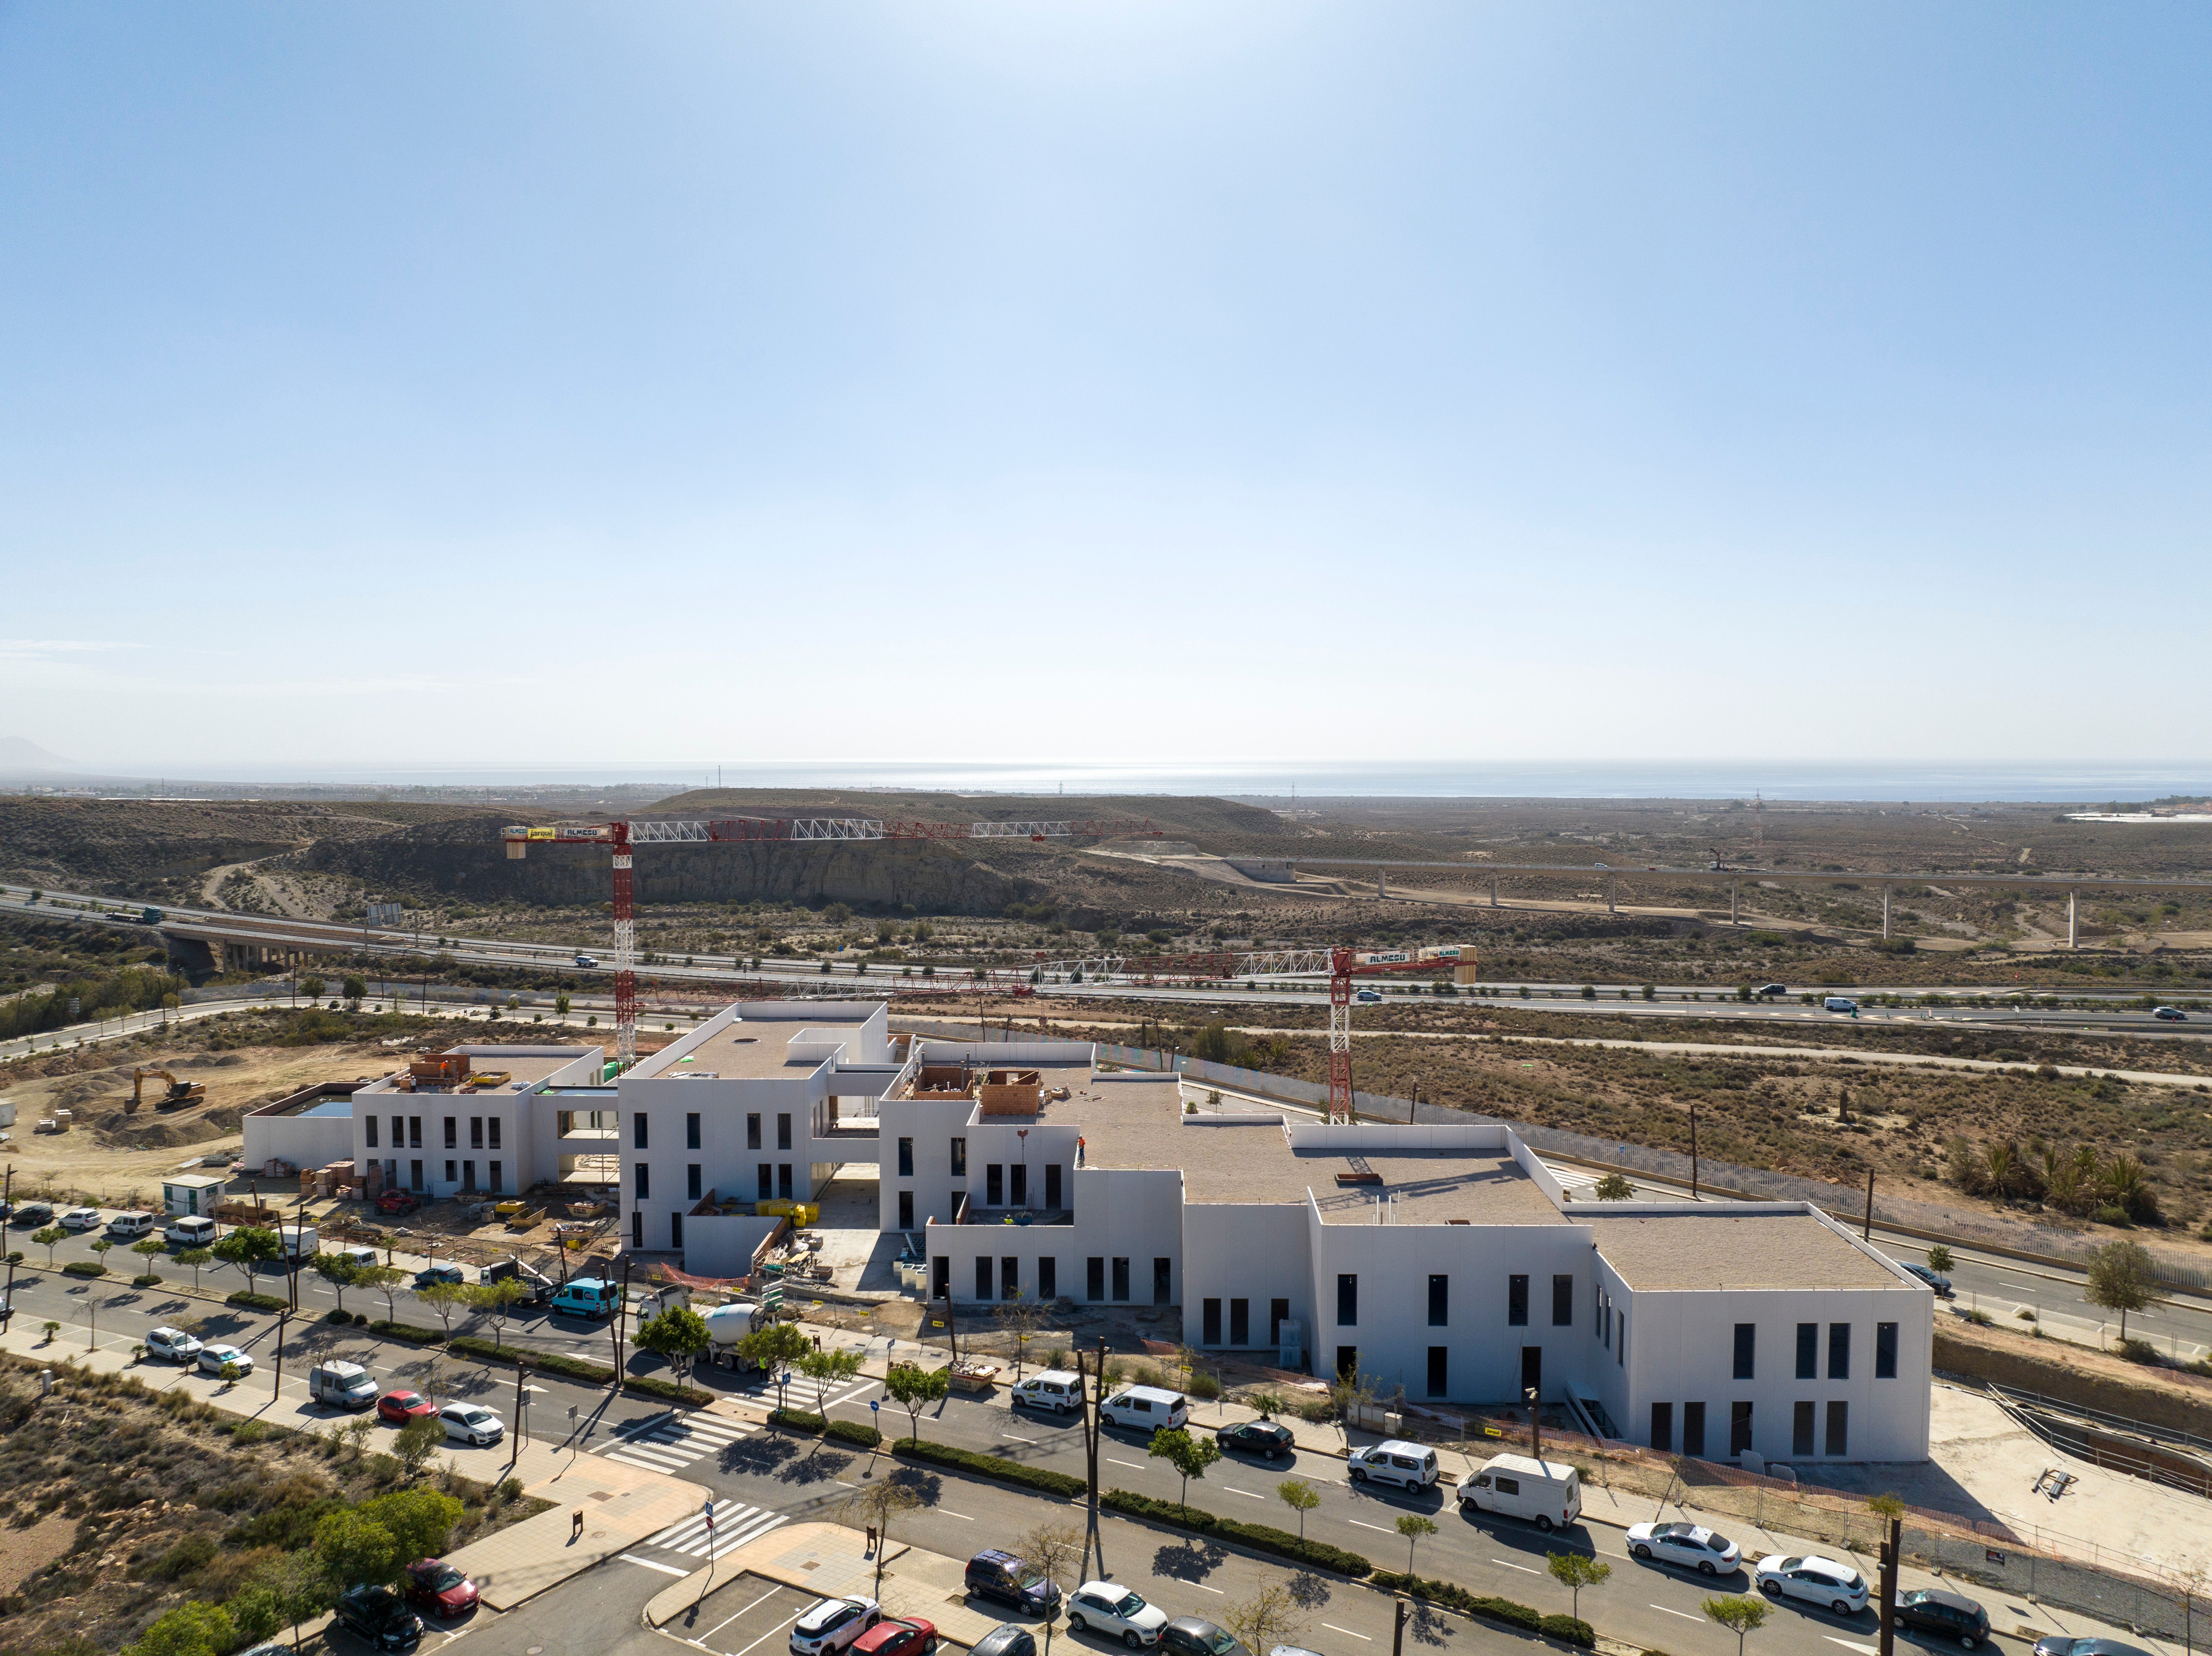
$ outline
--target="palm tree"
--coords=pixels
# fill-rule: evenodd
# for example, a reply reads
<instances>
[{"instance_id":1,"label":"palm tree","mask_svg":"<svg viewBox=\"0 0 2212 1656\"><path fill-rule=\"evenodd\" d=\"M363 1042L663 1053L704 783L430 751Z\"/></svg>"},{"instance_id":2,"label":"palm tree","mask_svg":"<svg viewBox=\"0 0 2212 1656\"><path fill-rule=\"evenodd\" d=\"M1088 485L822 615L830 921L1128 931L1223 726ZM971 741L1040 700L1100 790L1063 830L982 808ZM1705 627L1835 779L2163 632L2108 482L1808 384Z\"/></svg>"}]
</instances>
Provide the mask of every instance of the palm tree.
<instances>
[{"instance_id":1,"label":"palm tree","mask_svg":"<svg viewBox=\"0 0 2212 1656\"><path fill-rule=\"evenodd\" d=\"M2009 1141L1986 1145L1984 1153L1985 1168L1993 1189L2000 1201L2008 1198L2017 1167L2016 1150Z\"/></svg>"}]
</instances>

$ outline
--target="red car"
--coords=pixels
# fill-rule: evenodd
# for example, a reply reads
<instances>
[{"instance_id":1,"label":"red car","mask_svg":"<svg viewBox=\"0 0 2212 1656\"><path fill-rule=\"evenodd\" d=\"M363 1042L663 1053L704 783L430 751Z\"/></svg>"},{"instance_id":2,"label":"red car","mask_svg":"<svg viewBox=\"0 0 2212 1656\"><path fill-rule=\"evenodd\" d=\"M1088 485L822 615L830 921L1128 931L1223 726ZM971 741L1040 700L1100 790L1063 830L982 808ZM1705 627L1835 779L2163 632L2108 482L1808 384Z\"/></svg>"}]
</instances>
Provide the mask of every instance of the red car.
<instances>
[{"instance_id":1,"label":"red car","mask_svg":"<svg viewBox=\"0 0 2212 1656\"><path fill-rule=\"evenodd\" d=\"M848 1648L850 1656L933 1656L938 1642L936 1628L931 1622L919 1618L884 1620L858 1636Z\"/></svg>"},{"instance_id":2,"label":"red car","mask_svg":"<svg viewBox=\"0 0 2212 1656\"><path fill-rule=\"evenodd\" d=\"M398 1390L382 1394L377 1400L375 1409L379 1418L387 1423L404 1428L416 1419L437 1416L437 1407L419 1392Z\"/></svg>"},{"instance_id":3,"label":"red car","mask_svg":"<svg viewBox=\"0 0 2212 1656\"><path fill-rule=\"evenodd\" d=\"M414 1193L402 1190L394 1189L386 1191L378 1199L377 1205L379 1211L387 1214L405 1214L422 1205L422 1198Z\"/></svg>"},{"instance_id":4,"label":"red car","mask_svg":"<svg viewBox=\"0 0 2212 1656\"><path fill-rule=\"evenodd\" d=\"M479 1595L477 1586L453 1566L439 1559L422 1559L410 1565L406 1572L405 1597L410 1605L422 1613L444 1619L453 1619L465 1615L476 1607Z\"/></svg>"}]
</instances>

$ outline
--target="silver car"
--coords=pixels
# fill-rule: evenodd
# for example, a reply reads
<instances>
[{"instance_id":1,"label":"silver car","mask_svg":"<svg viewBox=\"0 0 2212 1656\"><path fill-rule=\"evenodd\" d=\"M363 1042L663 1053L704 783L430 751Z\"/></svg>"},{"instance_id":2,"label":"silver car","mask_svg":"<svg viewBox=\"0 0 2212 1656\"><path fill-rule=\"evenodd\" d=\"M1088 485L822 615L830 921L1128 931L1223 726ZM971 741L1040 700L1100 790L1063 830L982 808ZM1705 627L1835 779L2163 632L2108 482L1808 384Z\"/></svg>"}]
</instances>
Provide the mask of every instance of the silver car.
<instances>
[{"instance_id":1,"label":"silver car","mask_svg":"<svg viewBox=\"0 0 2212 1656\"><path fill-rule=\"evenodd\" d=\"M1682 1522L1638 1524L1628 1528L1626 1537L1632 1556L1646 1562L1656 1560L1695 1569L1708 1577L1736 1571L1740 1562L1740 1550L1733 1542L1704 1526Z\"/></svg>"},{"instance_id":2,"label":"silver car","mask_svg":"<svg viewBox=\"0 0 2212 1656\"><path fill-rule=\"evenodd\" d=\"M1169 1620L1164 1612L1146 1602L1138 1593L1111 1581L1095 1581L1081 1586L1069 1601L1067 1615L1070 1631L1090 1630L1108 1637L1118 1638L1131 1649L1137 1650L1158 1644Z\"/></svg>"},{"instance_id":3,"label":"silver car","mask_svg":"<svg viewBox=\"0 0 2212 1656\"><path fill-rule=\"evenodd\" d=\"M1851 1566L1818 1556L1773 1556L1762 1558L1753 1574L1759 1591L1770 1598L1794 1598L1821 1605L1840 1617L1851 1617L1867 1606L1869 1588L1865 1580Z\"/></svg>"}]
</instances>

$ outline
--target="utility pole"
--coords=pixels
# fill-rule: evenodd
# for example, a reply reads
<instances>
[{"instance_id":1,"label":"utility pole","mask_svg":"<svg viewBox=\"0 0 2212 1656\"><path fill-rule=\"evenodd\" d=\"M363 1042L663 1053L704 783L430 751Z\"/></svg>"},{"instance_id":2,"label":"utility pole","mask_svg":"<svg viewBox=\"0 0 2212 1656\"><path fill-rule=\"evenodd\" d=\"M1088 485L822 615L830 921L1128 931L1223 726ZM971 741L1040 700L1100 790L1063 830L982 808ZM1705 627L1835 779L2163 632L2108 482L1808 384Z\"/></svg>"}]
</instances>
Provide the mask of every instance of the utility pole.
<instances>
[{"instance_id":1,"label":"utility pole","mask_svg":"<svg viewBox=\"0 0 2212 1656\"><path fill-rule=\"evenodd\" d=\"M1099 1337L1094 1357L1095 1385L1086 1385L1085 1366L1080 1350L1076 1353L1079 1383L1085 1394L1083 1416L1087 1473L1085 1558L1095 1550L1098 1552L1102 1577L1103 1574L1103 1542L1098 1526L1098 1465L1101 1425L1098 1410L1103 1397L1103 1371L1107 1350L1104 1337Z\"/></svg>"},{"instance_id":2,"label":"utility pole","mask_svg":"<svg viewBox=\"0 0 2212 1656\"><path fill-rule=\"evenodd\" d=\"M1863 1227L1863 1240L1870 1241L1871 1223L1874 1211L1875 1172L1869 1168L1868 1177L1868 1188L1864 1222Z\"/></svg>"},{"instance_id":3,"label":"utility pole","mask_svg":"<svg viewBox=\"0 0 2212 1656\"><path fill-rule=\"evenodd\" d=\"M1526 1387L1523 1392L1531 1409L1531 1420L1533 1458L1541 1465L1540 1403L1537 1387Z\"/></svg>"},{"instance_id":4,"label":"utility pole","mask_svg":"<svg viewBox=\"0 0 2212 1656\"><path fill-rule=\"evenodd\" d=\"M281 1399L282 1364L285 1331L292 1311L280 1312L274 1351L272 1394L272 1402Z\"/></svg>"},{"instance_id":5,"label":"utility pole","mask_svg":"<svg viewBox=\"0 0 2212 1656\"><path fill-rule=\"evenodd\" d=\"M514 1428L510 1434L511 1450L509 1469L510 1473L518 1463L520 1448L526 1417L526 1400L525 1393L525 1381L527 1371L526 1363L519 1362L517 1366L515 1414Z\"/></svg>"},{"instance_id":6,"label":"utility pole","mask_svg":"<svg viewBox=\"0 0 2212 1656\"><path fill-rule=\"evenodd\" d=\"M616 1389L619 1393L624 1370L624 1351L627 1331L625 1324L628 1314L631 1262L626 1253L623 1264L623 1273L620 1294L614 1316L614 1325L617 1331Z\"/></svg>"},{"instance_id":7,"label":"utility pole","mask_svg":"<svg viewBox=\"0 0 2212 1656\"><path fill-rule=\"evenodd\" d=\"M1696 1107L1693 1101L1690 1107L1690 1131L1692 1167L1691 1193L1692 1201L1698 1200L1698 1161L1697 1135L1697 1118Z\"/></svg>"},{"instance_id":8,"label":"utility pole","mask_svg":"<svg viewBox=\"0 0 2212 1656\"><path fill-rule=\"evenodd\" d=\"M1403 1635L1407 1619L1407 1599L1402 1595L1394 1595L1394 1625L1392 1656L1402 1656Z\"/></svg>"},{"instance_id":9,"label":"utility pole","mask_svg":"<svg viewBox=\"0 0 2212 1656\"><path fill-rule=\"evenodd\" d=\"M1893 1656L1895 1626L1895 1610L1901 1537L1901 1518L1892 1514L1887 1520L1887 1538L1880 1545L1880 1588L1881 1592L1879 1647L1880 1656Z\"/></svg>"}]
</instances>

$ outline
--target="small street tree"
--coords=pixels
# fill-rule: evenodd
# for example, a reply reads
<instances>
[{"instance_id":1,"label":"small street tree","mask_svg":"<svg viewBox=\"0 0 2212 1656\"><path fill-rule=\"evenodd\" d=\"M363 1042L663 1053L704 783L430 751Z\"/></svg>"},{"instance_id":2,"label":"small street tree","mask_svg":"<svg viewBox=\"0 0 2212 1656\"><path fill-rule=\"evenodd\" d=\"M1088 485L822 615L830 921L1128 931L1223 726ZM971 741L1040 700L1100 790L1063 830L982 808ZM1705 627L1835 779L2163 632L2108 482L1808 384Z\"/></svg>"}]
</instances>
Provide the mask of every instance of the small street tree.
<instances>
[{"instance_id":1,"label":"small street tree","mask_svg":"<svg viewBox=\"0 0 2212 1656\"><path fill-rule=\"evenodd\" d=\"M1612 1573L1610 1565L1591 1555L1563 1552L1550 1554L1547 1558L1548 1570L1553 1579L1571 1590L1573 1616L1579 1620L1579 1592L1584 1587L1601 1584Z\"/></svg>"},{"instance_id":2,"label":"small street tree","mask_svg":"<svg viewBox=\"0 0 2212 1656\"><path fill-rule=\"evenodd\" d=\"M1747 1634L1764 1626L1770 1608L1765 1599L1753 1595L1722 1595L1705 1598L1701 1607L1709 1618L1736 1634L1739 1641L1739 1656L1742 1656L1744 1638Z\"/></svg>"},{"instance_id":3,"label":"small street tree","mask_svg":"<svg viewBox=\"0 0 2212 1656\"><path fill-rule=\"evenodd\" d=\"M1414 1513L1404 1513L1398 1517L1394 1526L1398 1533L1408 1539L1408 1556L1407 1574L1410 1579L1413 1574L1414 1550L1419 1540L1437 1532L1437 1525L1424 1515Z\"/></svg>"},{"instance_id":4,"label":"small street tree","mask_svg":"<svg viewBox=\"0 0 2212 1656\"><path fill-rule=\"evenodd\" d=\"M201 1271L214 1260L214 1255L210 1248L195 1247L179 1252L175 1257L176 1263L188 1267L193 1271L193 1285L196 1292L199 1285Z\"/></svg>"},{"instance_id":5,"label":"small street tree","mask_svg":"<svg viewBox=\"0 0 2212 1656\"><path fill-rule=\"evenodd\" d=\"M239 1268L247 1276L249 1289L254 1286L258 1265L279 1257L282 1244L276 1230L257 1226L242 1226L234 1228L212 1245L213 1257Z\"/></svg>"},{"instance_id":6,"label":"small street tree","mask_svg":"<svg viewBox=\"0 0 2212 1656\"><path fill-rule=\"evenodd\" d=\"M1156 1430L1146 1452L1151 1456L1165 1459L1182 1479L1179 1503L1187 1509L1188 1482L1194 1477L1203 1479L1206 1468L1221 1459L1221 1450L1212 1438L1194 1437L1186 1429L1162 1428Z\"/></svg>"},{"instance_id":7,"label":"small street tree","mask_svg":"<svg viewBox=\"0 0 2212 1656\"><path fill-rule=\"evenodd\" d=\"M148 1236L133 1244L131 1251L142 1257L145 1264L139 1280L143 1282L158 1281L153 1271L153 1261L166 1253L167 1245L160 1237Z\"/></svg>"},{"instance_id":8,"label":"small street tree","mask_svg":"<svg viewBox=\"0 0 2212 1656\"><path fill-rule=\"evenodd\" d=\"M1618 1171L1607 1174L1594 1186L1594 1193L1599 1200L1608 1201L1625 1200L1633 1197L1636 1192L1632 1182Z\"/></svg>"},{"instance_id":9,"label":"small street tree","mask_svg":"<svg viewBox=\"0 0 2212 1656\"><path fill-rule=\"evenodd\" d=\"M2160 1302L2153 1263L2147 1250L2133 1241L2118 1240L2100 1248L2092 1255L2084 1297L2089 1303L2119 1313L2121 1340L2126 1342L2126 1315Z\"/></svg>"},{"instance_id":10,"label":"small street tree","mask_svg":"<svg viewBox=\"0 0 2212 1656\"><path fill-rule=\"evenodd\" d=\"M910 1415L910 1435L919 1442L919 1413L931 1404L942 1402L950 1393L950 1368L927 1369L916 1363L896 1363L889 1367L885 1381L885 1392Z\"/></svg>"},{"instance_id":11,"label":"small street tree","mask_svg":"<svg viewBox=\"0 0 2212 1656\"><path fill-rule=\"evenodd\" d=\"M876 1533L875 1562L875 1596L880 1596L883 1562L890 1521L895 1513L918 1509L924 1504L921 1495L900 1477L890 1475L863 1486L842 1503L845 1511Z\"/></svg>"},{"instance_id":12,"label":"small street tree","mask_svg":"<svg viewBox=\"0 0 2212 1656\"><path fill-rule=\"evenodd\" d=\"M53 1250L59 1241L66 1239L70 1234L66 1228L58 1225L50 1225L33 1234L31 1240L46 1247L49 1255L49 1268L53 1266Z\"/></svg>"},{"instance_id":13,"label":"small street tree","mask_svg":"<svg viewBox=\"0 0 2212 1656\"><path fill-rule=\"evenodd\" d=\"M387 1300L387 1321L397 1321L395 1299L399 1284L406 1279L406 1272L389 1265L373 1265L356 1268L352 1284L363 1290L381 1294Z\"/></svg>"},{"instance_id":14,"label":"small street tree","mask_svg":"<svg viewBox=\"0 0 2212 1656\"><path fill-rule=\"evenodd\" d=\"M1928 1248L1927 1261L1929 1268L1939 1275L1948 1275L1954 1263L1951 1252L1945 1245L1936 1244Z\"/></svg>"},{"instance_id":15,"label":"small street tree","mask_svg":"<svg viewBox=\"0 0 2212 1656\"><path fill-rule=\"evenodd\" d=\"M464 1284L448 1282L439 1282L428 1284L415 1290L416 1300L427 1305L440 1316L446 1332L450 1336L453 1319L455 1313L468 1302L469 1289Z\"/></svg>"},{"instance_id":16,"label":"small street tree","mask_svg":"<svg viewBox=\"0 0 2212 1656\"><path fill-rule=\"evenodd\" d=\"M1312 1483L1302 1478L1290 1477L1277 1484L1276 1491L1279 1500L1298 1513L1300 1539L1304 1540L1304 1528L1307 1513L1317 1507L1321 1499L1318 1491Z\"/></svg>"},{"instance_id":17,"label":"small street tree","mask_svg":"<svg viewBox=\"0 0 2212 1656\"><path fill-rule=\"evenodd\" d=\"M860 1365L860 1353L851 1350L823 1350L806 1351L799 1359L799 1370L815 1385L817 1406L816 1412L826 1417L826 1398L831 1387L858 1374Z\"/></svg>"},{"instance_id":18,"label":"small street tree","mask_svg":"<svg viewBox=\"0 0 2212 1656\"><path fill-rule=\"evenodd\" d=\"M1308 1620L1304 1609L1291 1589L1282 1583L1270 1583L1252 1598L1225 1608L1222 1613L1223 1624L1251 1652L1265 1653L1284 1645L1297 1646Z\"/></svg>"},{"instance_id":19,"label":"small street tree","mask_svg":"<svg viewBox=\"0 0 2212 1656\"><path fill-rule=\"evenodd\" d=\"M746 1335L739 1343L739 1354L767 1373L777 1390L779 1411L784 1410L787 1402L787 1390L793 1367L811 1348L811 1342L793 1323L777 1321Z\"/></svg>"},{"instance_id":20,"label":"small street tree","mask_svg":"<svg viewBox=\"0 0 2212 1656\"><path fill-rule=\"evenodd\" d=\"M476 1311L490 1318L494 1325L495 1348L502 1343L504 1330L514 1307L529 1296L530 1289L518 1277L504 1277L467 1286L466 1303ZM638 1344L644 1344L643 1329L640 1329ZM688 1359L679 1380L688 1375ZM699 1331L705 1336L703 1322Z\"/></svg>"},{"instance_id":21,"label":"small street tree","mask_svg":"<svg viewBox=\"0 0 2212 1656\"><path fill-rule=\"evenodd\" d=\"M640 1325L634 1336L636 1347L655 1353L667 1362L679 1385L688 1383L696 1360L712 1349L712 1336L704 1319L687 1307L672 1305ZM509 1279L495 1286L514 1285L520 1299L523 1291L520 1283Z\"/></svg>"},{"instance_id":22,"label":"small street tree","mask_svg":"<svg viewBox=\"0 0 2212 1656\"><path fill-rule=\"evenodd\" d=\"M1031 1528L1021 1538L1015 1550L1018 1556L1039 1569L1048 1581L1060 1586L1063 1601L1079 1583L1073 1578L1080 1568L1086 1546L1086 1538L1082 1529L1067 1523L1048 1520ZM1058 1614L1047 1617L1045 1626L1045 1653L1049 1656L1054 1626Z\"/></svg>"},{"instance_id":23,"label":"small street tree","mask_svg":"<svg viewBox=\"0 0 2212 1656\"><path fill-rule=\"evenodd\" d=\"M345 1289L356 1283L359 1269L339 1254L318 1253L310 1260L311 1268L332 1285L336 1295L337 1311L343 1313L343 1295Z\"/></svg>"}]
</instances>

